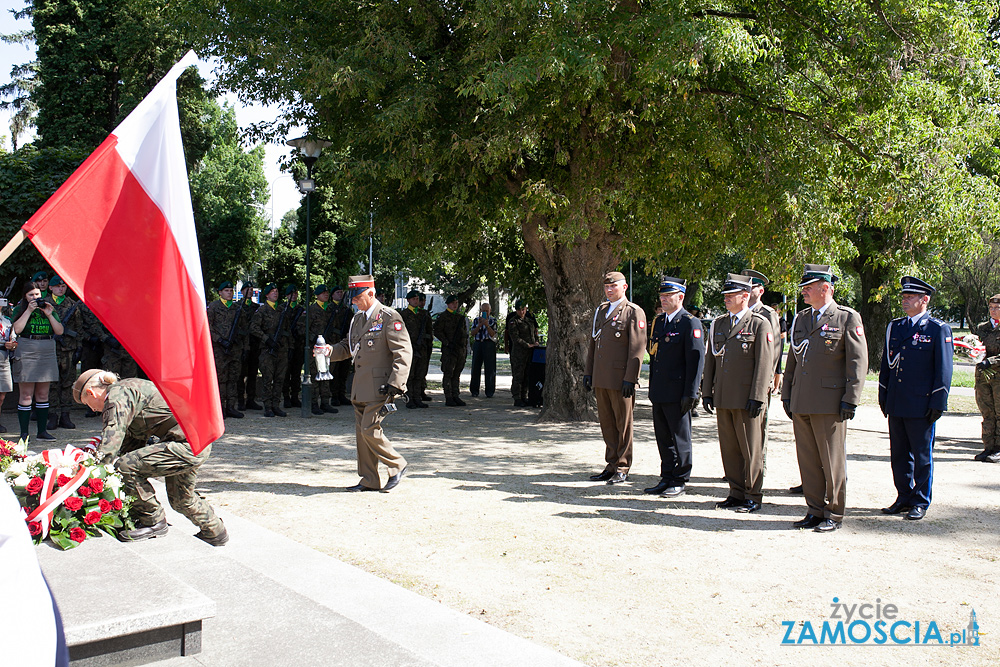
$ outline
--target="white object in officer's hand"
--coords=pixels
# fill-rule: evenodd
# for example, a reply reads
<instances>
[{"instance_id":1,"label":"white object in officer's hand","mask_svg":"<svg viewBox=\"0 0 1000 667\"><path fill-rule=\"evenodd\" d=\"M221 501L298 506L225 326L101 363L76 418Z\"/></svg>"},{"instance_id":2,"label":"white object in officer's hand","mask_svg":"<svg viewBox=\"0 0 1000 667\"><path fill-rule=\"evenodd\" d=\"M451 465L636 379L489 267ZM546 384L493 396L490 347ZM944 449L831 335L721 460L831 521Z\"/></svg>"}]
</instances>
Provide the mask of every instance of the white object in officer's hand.
<instances>
[{"instance_id":1,"label":"white object in officer's hand","mask_svg":"<svg viewBox=\"0 0 1000 667\"><path fill-rule=\"evenodd\" d=\"M314 380L319 381L333 380L333 376L329 371L330 361L327 355L327 346L324 338L321 334L317 339L313 352L317 370Z\"/></svg>"}]
</instances>

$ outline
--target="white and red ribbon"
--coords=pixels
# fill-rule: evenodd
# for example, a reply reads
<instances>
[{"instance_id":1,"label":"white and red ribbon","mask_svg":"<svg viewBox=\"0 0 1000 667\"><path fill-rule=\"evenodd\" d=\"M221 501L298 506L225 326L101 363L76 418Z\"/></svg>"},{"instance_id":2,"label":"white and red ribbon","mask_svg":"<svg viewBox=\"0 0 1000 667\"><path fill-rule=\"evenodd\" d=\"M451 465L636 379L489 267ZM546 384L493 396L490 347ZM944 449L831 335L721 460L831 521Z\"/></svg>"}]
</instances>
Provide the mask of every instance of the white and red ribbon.
<instances>
[{"instance_id":1,"label":"white and red ribbon","mask_svg":"<svg viewBox=\"0 0 1000 667\"><path fill-rule=\"evenodd\" d=\"M75 493L88 477L89 469L80 462L89 455L82 450L72 445L67 445L64 450L52 449L42 452L41 457L48 467L45 476L41 493L39 506L27 516L26 521L39 520L42 529L41 540L46 538L50 528L53 513L64 501ZM59 473L59 468L74 468L78 468L70 481L53 494L53 489Z\"/></svg>"}]
</instances>

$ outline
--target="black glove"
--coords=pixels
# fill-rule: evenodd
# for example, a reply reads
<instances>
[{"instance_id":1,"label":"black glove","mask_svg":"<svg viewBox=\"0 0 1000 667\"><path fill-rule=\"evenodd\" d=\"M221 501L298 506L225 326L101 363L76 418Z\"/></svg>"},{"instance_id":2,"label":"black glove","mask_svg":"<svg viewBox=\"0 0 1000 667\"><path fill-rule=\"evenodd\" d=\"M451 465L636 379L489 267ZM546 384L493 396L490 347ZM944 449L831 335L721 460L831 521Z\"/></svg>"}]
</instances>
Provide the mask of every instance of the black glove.
<instances>
[{"instance_id":1,"label":"black glove","mask_svg":"<svg viewBox=\"0 0 1000 667\"><path fill-rule=\"evenodd\" d=\"M988 357L977 363L976 368L981 370L985 370L991 367L993 364Z\"/></svg>"},{"instance_id":2,"label":"black glove","mask_svg":"<svg viewBox=\"0 0 1000 667\"><path fill-rule=\"evenodd\" d=\"M398 388L390 384L384 384L379 387L379 393L383 395L388 395L390 398L399 395L403 394L404 392Z\"/></svg>"},{"instance_id":3,"label":"black glove","mask_svg":"<svg viewBox=\"0 0 1000 667\"><path fill-rule=\"evenodd\" d=\"M588 375L583 376L583 381L584 389L588 392L592 390L592 376Z\"/></svg>"},{"instance_id":4,"label":"black glove","mask_svg":"<svg viewBox=\"0 0 1000 667\"><path fill-rule=\"evenodd\" d=\"M696 397L685 397L681 399L680 404L681 416L689 412L694 409L698 402Z\"/></svg>"},{"instance_id":5,"label":"black glove","mask_svg":"<svg viewBox=\"0 0 1000 667\"><path fill-rule=\"evenodd\" d=\"M943 414L944 410L929 409L926 416L928 420L931 424L935 423Z\"/></svg>"},{"instance_id":6,"label":"black glove","mask_svg":"<svg viewBox=\"0 0 1000 667\"><path fill-rule=\"evenodd\" d=\"M762 410L763 402L751 399L747 403L745 408L748 412L751 418L755 418L760 415Z\"/></svg>"},{"instance_id":7,"label":"black glove","mask_svg":"<svg viewBox=\"0 0 1000 667\"><path fill-rule=\"evenodd\" d=\"M781 401L785 413L791 420L793 417L790 406L790 399L785 399Z\"/></svg>"},{"instance_id":8,"label":"black glove","mask_svg":"<svg viewBox=\"0 0 1000 667\"><path fill-rule=\"evenodd\" d=\"M841 402L840 407L840 416L841 420L852 420L855 416L856 410L856 406L852 404L845 402Z\"/></svg>"},{"instance_id":9,"label":"black glove","mask_svg":"<svg viewBox=\"0 0 1000 667\"><path fill-rule=\"evenodd\" d=\"M633 398L635 391L635 383L627 381L623 381L622 386L622 398Z\"/></svg>"},{"instance_id":10,"label":"black glove","mask_svg":"<svg viewBox=\"0 0 1000 667\"><path fill-rule=\"evenodd\" d=\"M702 398L702 402L704 409L710 414L714 414L714 404L713 397L707 396Z\"/></svg>"}]
</instances>

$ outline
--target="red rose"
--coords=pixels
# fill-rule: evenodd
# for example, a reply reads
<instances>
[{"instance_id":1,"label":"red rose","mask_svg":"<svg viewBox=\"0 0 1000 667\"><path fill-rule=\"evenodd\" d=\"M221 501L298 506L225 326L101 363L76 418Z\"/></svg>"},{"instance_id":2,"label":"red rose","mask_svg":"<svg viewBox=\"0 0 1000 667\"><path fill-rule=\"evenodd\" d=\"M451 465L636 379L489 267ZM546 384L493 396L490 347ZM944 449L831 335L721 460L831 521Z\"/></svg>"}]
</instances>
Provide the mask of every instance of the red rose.
<instances>
[{"instance_id":1,"label":"red rose","mask_svg":"<svg viewBox=\"0 0 1000 667\"><path fill-rule=\"evenodd\" d=\"M76 527L71 529L70 528L69 537L70 539L78 543L82 543L86 538L86 532L82 528Z\"/></svg>"},{"instance_id":2,"label":"red rose","mask_svg":"<svg viewBox=\"0 0 1000 667\"><path fill-rule=\"evenodd\" d=\"M75 496L71 496L65 500L63 504L66 508L72 512L75 512L81 509L83 502L81 498Z\"/></svg>"},{"instance_id":3,"label":"red rose","mask_svg":"<svg viewBox=\"0 0 1000 667\"><path fill-rule=\"evenodd\" d=\"M98 511L91 511L86 514L84 518L84 523L88 525L93 525L97 523L101 520L102 513Z\"/></svg>"},{"instance_id":4,"label":"red rose","mask_svg":"<svg viewBox=\"0 0 1000 667\"><path fill-rule=\"evenodd\" d=\"M92 493L91 488L85 485L79 488L78 491L79 495L85 498L89 497Z\"/></svg>"},{"instance_id":5,"label":"red rose","mask_svg":"<svg viewBox=\"0 0 1000 667\"><path fill-rule=\"evenodd\" d=\"M113 511L119 511L123 509L123 504L121 500L116 497L111 504Z\"/></svg>"},{"instance_id":6,"label":"red rose","mask_svg":"<svg viewBox=\"0 0 1000 667\"><path fill-rule=\"evenodd\" d=\"M32 537L40 535L42 531L42 529L39 521L33 521L28 523L28 527L29 533Z\"/></svg>"},{"instance_id":7,"label":"red rose","mask_svg":"<svg viewBox=\"0 0 1000 667\"><path fill-rule=\"evenodd\" d=\"M110 511L112 507L110 503L106 499L101 499L98 506L99 510L102 514Z\"/></svg>"},{"instance_id":8,"label":"red rose","mask_svg":"<svg viewBox=\"0 0 1000 667\"><path fill-rule=\"evenodd\" d=\"M65 475L60 474L57 479L57 485L59 486L63 486L70 482L70 478Z\"/></svg>"},{"instance_id":9,"label":"red rose","mask_svg":"<svg viewBox=\"0 0 1000 667\"><path fill-rule=\"evenodd\" d=\"M43 487L43 480L39 477L36 476L31 479L27 485L26 488L27 493L32 495L40 493Z\"/></svg>"},{"instance_id":10,"label":"red rose","mask_svg":"<svg viewBox=\"0 0 1000 667\"><path fill-rule=\"evenodd\" d=\"M89 481L89 487L96 493L101 493L104 489L104 480L102 479L96 478Z\"/></svg>"},{"instance_id":11,"label":"red rose","mask_svg":"<svg viewBox=\"0 0 1000 667\"><path fill-rule=\"evenodd\" d=\"M0 444L0 457L6 457L11 456L12 452L5 446L2 444Z\"/></svg>"}]
</instances>

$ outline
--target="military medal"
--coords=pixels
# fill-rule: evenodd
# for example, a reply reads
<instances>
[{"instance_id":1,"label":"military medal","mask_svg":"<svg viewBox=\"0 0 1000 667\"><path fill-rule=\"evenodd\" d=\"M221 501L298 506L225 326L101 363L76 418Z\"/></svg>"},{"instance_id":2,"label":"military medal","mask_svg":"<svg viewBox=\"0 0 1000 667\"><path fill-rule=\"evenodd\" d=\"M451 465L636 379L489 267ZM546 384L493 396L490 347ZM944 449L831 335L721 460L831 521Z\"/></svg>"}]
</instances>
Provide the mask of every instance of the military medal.
<instances>
[{"instance_id":1,"label":"military medal","mask_svg":"<svg viewBox=\"0 0 1000 667\"><path fill-rule=\"evenodd\" d=\"M369 339L367 342L368 347L373 347L374 342L373 341L372 339Z\"/></svg>"}]
</instances>

